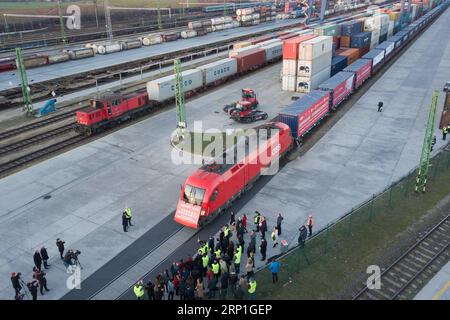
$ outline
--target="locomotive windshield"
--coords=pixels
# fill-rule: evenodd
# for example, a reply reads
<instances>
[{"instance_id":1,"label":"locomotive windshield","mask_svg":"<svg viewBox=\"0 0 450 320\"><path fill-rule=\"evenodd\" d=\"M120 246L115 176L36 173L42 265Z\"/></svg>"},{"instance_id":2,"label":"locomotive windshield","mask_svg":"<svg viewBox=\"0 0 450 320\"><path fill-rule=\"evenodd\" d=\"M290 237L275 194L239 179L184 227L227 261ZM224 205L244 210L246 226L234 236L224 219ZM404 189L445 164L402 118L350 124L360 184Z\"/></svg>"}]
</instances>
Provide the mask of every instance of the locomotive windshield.
<instances>
[{"instance_id":1,"label":"locomotive windshield","mask_svg":"<svg viewBox=\"0 0 450 320\"><path fill-rule=\"evenodd\" d=\"M205 189L199 188L194 187L190 185L186 185L185 188L184 195L184 199L190 203L193 204L197 205L201 205L204 197L205 191Z\"/></svg>"}]
</instances>

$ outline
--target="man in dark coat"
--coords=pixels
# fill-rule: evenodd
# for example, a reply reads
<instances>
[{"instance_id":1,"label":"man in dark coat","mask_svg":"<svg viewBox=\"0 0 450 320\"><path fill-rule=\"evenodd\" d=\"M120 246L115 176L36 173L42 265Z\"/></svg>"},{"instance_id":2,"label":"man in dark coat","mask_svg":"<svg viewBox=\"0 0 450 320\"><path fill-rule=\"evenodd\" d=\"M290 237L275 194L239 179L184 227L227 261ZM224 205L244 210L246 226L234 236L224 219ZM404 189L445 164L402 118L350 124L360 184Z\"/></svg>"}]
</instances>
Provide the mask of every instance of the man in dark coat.
<instances>
[{"instance_id":1,"label":"man in dark coat","mask_svg":"<svg viewBox=\"0 0 450 320\"><path fill-rule=\"evenodd\" d=\"M34 263L37 269L41 270L42 264L42 259L40 254L38 250L36 250L33 256Z\"/></svg>"},{"instance_id":2,"label":"man in dark coat","mask_svg":"<svg viewBox=\"0 0 450 320\"><path fill-rule=\"evenodd\" d=\"M148 298L150 300L156 300L155 297L155 293L154 291L155 285L149 280L147 283L145 288L147 292Z\"/></svg>"},{"instance_id":3,"label":"man in dark coat","mask_svg":"<svg viewBox=\"0 0 450 320\"><path fill-rule=\"evenodd\" d=\"M210 236L208 242L208 246L211 252L214 249L215 245L214 241L214 237L212 236Z\"/></svg>"},{"instance_id":4,"label":"man in dark coat","mask_svg":"<svg viewBox=\"0 0 450 320\"><path fill-rule=\"evenodd\" d=\"M229 276L228 272L224 272L221 276L220 281L221 282L220 295L222 300L225 300L227 296L228 292Z\"/></svg>"},{"instance_id":5,"label":"man in dark coat","mask_svg":"<svg viewBox=\"0 0 450 320\"><path fill-rule=\"evenodd\" d=\"M65 259L64 258L64 254L65 246L64 248L65 241L62 240L58 238L56 239L56 243L58 250L59 251L61 260Z\"/></svg>"},{"instance_id":6,"label":"man in dark coat","mask_svg":"<svg viewBox=\"0 0 450 320\"><path fill-rule=\"evenodd\" d=\"M231 212L230 217L230 224L231 226L234 222L235 224L235 214L232 210Z\"/></svg>"},{"instance_id":7,"label":"man in dark coat","mask_svg":"<svg viewBox=\"0 0 450 320\"><path fill-rule=\"evenodd\" d=\"M188 286L187 284L186 291L186 295L185 293L186 300L195 300L195 289L193 284L189 284Z\"/></svg>"},{"instance_id":8,"label":"man in dark coat","mask_svg":"<svg viewBox=\"0 0 450 320\"><path fill-rule=\"evenodd\" d=\"M40 250L41 257L43 261L44 267L46 270L50 266L47 261L48 261L49 258L46 248L43 246Z\"/></svg>"},{"instance_id":9,"label":"man in dark coat","mask_svg":"<svg viewBox=\"0 0 450 320\"><path fill-rule=\"evenodd\" d=\"M305 244L305 241L307 237L308 232L306 227L307 226L303 225L299 228L299 233L298 242L301 248L303 248Z\"/></svg>"},{"instance_id":10,"label":"man in dark coat","mask_svg":"<svg viewBox=\"0 0 450 320\"><path fill-rule=\"evenodd\" d=\"M277 218L277 224L278 236L282 235L281 234L281 225L284 218L282 216L280 212Z\"/></svg>"},{"instance_id":11,"label":"man in dark coat","mask_svg":"<svg viewBox=\"0 0 450 320\"><path fill-rule=\"evenodd\" d=\"M378 112L382 112L383 103L381 100L378 104Z\"/></svg>"},{"instance_id":12,"label":"man in dark coat","mask_svg":"<svg viewBox=\"0 0 450 320\"><path fill-rule=\"evenodd\" d=\"M261 216L260 221L261 221L260 226L260 231L263 238L265 238L265 234L267 231L267 222L265 218Z\"/></svg>"},{"instance_id":13,"label":"man in dark coat","mask_svg":"<svg viewBox=\"0 0 450 320\"><path fill-rule=\"evenodd\" d=\"M32 300L37 300L38 289L39 285L37 280L34 280L34 281L27 283L27 285L28 289L32 296Z\"/></svg>"},{"instance_id":14,"label":"man in dark coat","mask_svg":"<svg viewBox=\"0 0 450 320\"><path fill-rule=\"evenodd\" d=\"M20 273L13 272L11 275L11 282L13 287L15 291L15 296L20 295L22 287L20 284L20 279L21 273L19 272Z\"/></svg>"},{"instance_id":15,"label":"man in dark coat","mask_svg":"<svg viewBox=\"0 0 450 320\"><path fill-rule=\"evenodd\" d=\"M261 261L265 261L266 259L267 244L267 240L266 242L265 238L263 238L261 239L260 250L262 257Z\"/></svg>"},{"instance_id":16,"label":"man in dark coat","mask_svg":"<svg viewBox=\"0 0 450 320\"><path fill-rule=\"evenodd\" d=\"M126 213L127 212L123 212L122 217L122 222L123 230L124 232L128 232L128 225L129 221L127 216Z\"/></svg>"}]
</instances>

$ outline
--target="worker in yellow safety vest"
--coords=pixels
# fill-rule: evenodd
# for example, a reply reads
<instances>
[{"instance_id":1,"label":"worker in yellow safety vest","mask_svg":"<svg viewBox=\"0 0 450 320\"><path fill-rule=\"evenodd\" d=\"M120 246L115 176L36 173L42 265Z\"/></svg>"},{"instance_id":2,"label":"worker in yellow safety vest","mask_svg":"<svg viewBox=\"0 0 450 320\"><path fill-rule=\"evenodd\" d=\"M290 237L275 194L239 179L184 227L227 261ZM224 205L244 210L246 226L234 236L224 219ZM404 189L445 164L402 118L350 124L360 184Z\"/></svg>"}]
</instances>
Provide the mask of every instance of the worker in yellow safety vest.
<instances>
[{"instance_id":1,"label":"worker in yellow safety vest","mask_svg":"<svg viewBox=\"0 0 450 320\"><path fill-rule=\"evenodd\" d=\"M249 300L255 300L256 286L257 286L256 281L254 278L251 278L249 283L248 286Z\"/></svg>"},{"instance_id":2,"label":"worker in yellow safety vest","mask_svg":"<svg viewBox=\"0 0 450 320\"><path fill-rule=\"evenodd\" d=\"M125 210L125 214L129 224L129 226L133 226L131 222L132 214L131 208L129 207L128 206Z\"/></svg>"},{"instance_id":3,"label":"worker in yellow safety vest","mask_svg":"<svg viewBox=\"0 0 450 320\"><path fill-rule=\"evenodd\" d=\"M215 247L217 248L214 253L216 258L219 259L221 256L221 251L220 247Z\"/></svg>"},{"instance_id":4,"label":"worker in yellow safety vest","mask_svg":"<svg viewBox=\"0 0 450 320\"><path fill-rule=\"evenodd\" d=\"M240 273L240 264L242 252L242 247L240 246L238 246L234 255L234 261L236 275Z\"/></svg>"},{"instance_id":5,"label":"worker in yellow safety vest","mask_svg":"<svg viewBox=\"0 0 450 320\"><path fill-rule=\"evenodd\" d=\"M261 215L258 211L255 211L254 223L256 227L256 232L259 232L259 228L261 228L259 226Z\"/></svg>"},{"instance_id":6,"label":"worker in yellow safety vest","mask_svg":"<svg viewBox=\"0 0 450 320\"><path fill-rule=\"evenodd\" d=\"M443 131L443 140L446 140L446 136L448 132L449 129L448 126L443 126L442 133Z\"/></svg>"},{"instance_id":7,"label":"worker in yellow safety vest","mask_svg":"<svg viewBox=\"0 0 450 320\"><path fill-rule=\"evenodd\" d=\"M137 282L134 287L134 293L136 296L138 300L142 300L144 296L144 290L143 281L141 280Z\"/></svg>"},{"instance_id":8,"label":"worker in yellow safety vest","mask_svg":"<svg viewBox=\"0 0 450 320\"><path fill-rule=\"evenodd\" d=\"M202 259L202 265L204 269L206 269L209 263L209 258L208 254L203 254Z\"/></svg>"},{"instance_id":9,"label":"worker in yellow safety vest","mask_svg":"<svg viewBox=\"0 0 450 320\"><path fill-rule=\"evenodd\" d=\"M218 280L220 271L220 266L217 260L216 260L212 263L211 267L213 272L213 276Z\"/></svg>"},{"instance_id":10,"label":"worker in yellow safety vest","mask_svg":"<svg viewBox=\"0 0 450 320\"><path fill-rule=\"evenodd\" d=\"M223 230L224 232L224 236L225 238L229 238L230 227L229 229L228 225L225 225Z\"/></svg>"}]
</instances>

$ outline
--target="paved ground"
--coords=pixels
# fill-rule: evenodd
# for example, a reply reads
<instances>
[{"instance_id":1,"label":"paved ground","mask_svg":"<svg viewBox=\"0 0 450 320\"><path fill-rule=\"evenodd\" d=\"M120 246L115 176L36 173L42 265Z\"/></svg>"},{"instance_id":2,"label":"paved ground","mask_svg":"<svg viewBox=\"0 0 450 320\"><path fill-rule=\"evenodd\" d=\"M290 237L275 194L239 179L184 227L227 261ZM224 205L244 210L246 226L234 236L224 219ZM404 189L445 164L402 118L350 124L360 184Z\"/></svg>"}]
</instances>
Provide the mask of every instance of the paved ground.
<instances>
[{"instance_id":1,"label":"paved ground","mask_svg":"<svg viewBox=\"0 0 450 320\"><path fill-rule=\"evenodd\" d=\"M0 298L11 299L9 273L19 269L29 280L32 268L32 251L44 243L49 249L53 266L48 276L49 287L53 289L46 298L57 299L67 292L64 286L67 276L56 256L55 238L59 237L65 239L69 247L80 249L82 253L80 259L84 268L82 276L83 280L111 259L163 219L175 209L181 183L197 165L174 165L171 160L170 137L176 121L175 112L171 110L146 120L8 177L0 180L0 262L0 272L5 278L0 284ZM280 63L279 63L212 91L187 103L187 118L190 128L194 119L204 119L204 128L229 128L235 125L221 110L224 103L239 98L241 88L251 85L259 95L262 109L268 111L271 117L275 116L280 107L290 102L290 94L281 91L279 79ZM132 206L136 225L130 233L123 233L121 225L121 212L125 206ZM165 247L164 255L170 253L170 247ZM52 195L47 201L42 196Z\"/></svg>"},{"instance_id":2,"label":"paved ground","mask_svg":"<svg viewBox=\"0 0 450 320\"><path fill-rule=\"evenodd\" d=\"M28 81L31 83L36 83L70 75L119 64L141 59L154 55L158 55L213 43L231 39L242 36L249 35L256 32L269 31L276 28L287 27L300 23L302 19L288 19L245 28L239 28L216 32L211 33L201 37L188 39L181 39L177 41L164 43L153 46L144 46L140 48L106 55L97 55L93 57L79 60L74 60L58 64L31 69L27 71ZM18 86L20 86L20 79L17 71L6 72L0 73L0 91Z\"/></svg>"},{"instance_id":3,"label":"paved ground","mask_svg":"<svg viewBox=\"0 0 450 320\"><path fill-rule=\"evenodd\" d=\"M414 300L450 300L450 262L448 262L427 284L415 297Z\"/></svg>"}]
</instances>

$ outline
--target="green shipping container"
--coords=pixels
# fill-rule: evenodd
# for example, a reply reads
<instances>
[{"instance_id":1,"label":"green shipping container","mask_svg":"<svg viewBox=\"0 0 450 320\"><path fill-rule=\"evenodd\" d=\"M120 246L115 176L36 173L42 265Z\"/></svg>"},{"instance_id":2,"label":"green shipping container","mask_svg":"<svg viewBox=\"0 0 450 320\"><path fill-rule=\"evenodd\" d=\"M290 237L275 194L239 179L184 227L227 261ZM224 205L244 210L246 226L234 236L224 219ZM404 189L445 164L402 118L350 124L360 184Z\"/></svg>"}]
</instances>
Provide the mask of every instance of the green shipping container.
<instances>
[{"instance_id":1,"label":"green shipping container","mask_svg":"<svg viewBox=\"0 0 450 320\"><path fill-rule=\"evenodd\" d=\"M314 28L314 33L315 35L324 36L339 36L340 34L340 25L334 25L331 25Z\"/></svg>"}]
</instances>

